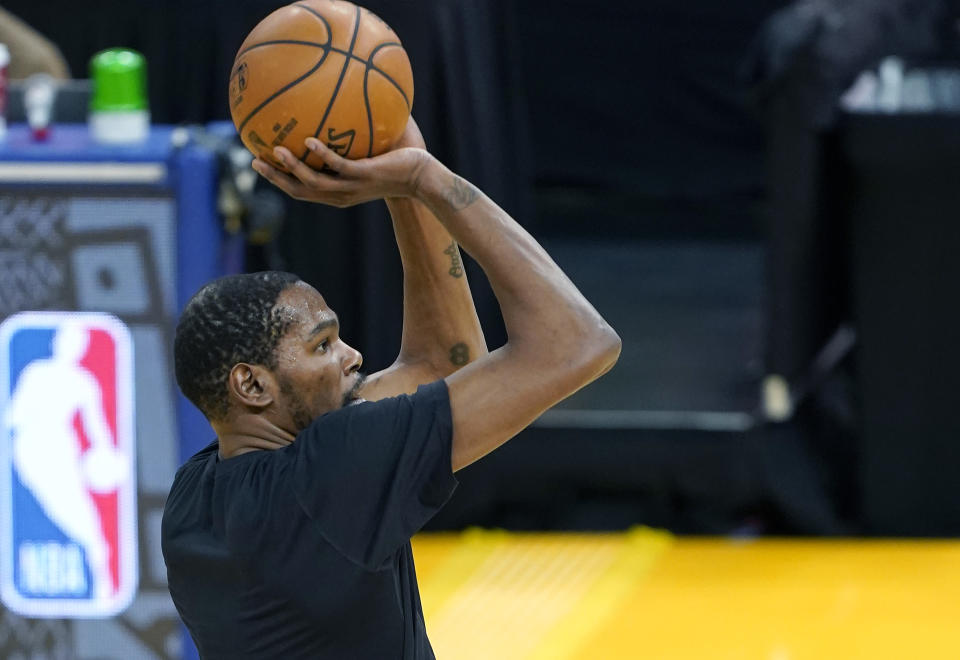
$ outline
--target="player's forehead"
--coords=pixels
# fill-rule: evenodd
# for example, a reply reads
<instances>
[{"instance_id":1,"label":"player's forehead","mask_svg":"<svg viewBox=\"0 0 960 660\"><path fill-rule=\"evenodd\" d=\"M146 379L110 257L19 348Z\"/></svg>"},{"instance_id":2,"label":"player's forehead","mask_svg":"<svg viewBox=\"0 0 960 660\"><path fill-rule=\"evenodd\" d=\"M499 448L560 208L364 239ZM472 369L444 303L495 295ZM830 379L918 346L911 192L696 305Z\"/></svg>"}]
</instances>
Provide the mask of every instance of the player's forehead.
<instances>
[{"instance_id":1,"label":"player's forehead","mask_svg":"<svg viewBox=\"0 0 960 660\"><path fill-rule=\"evenodd\" d=\"M276 305L279 312L287 318L289 322L288 329L286 334L303 338L307 338L314 333L318 326L327 326L339 323L336 313L329 307L321 294L311 286L303 282L299 282L284 289L278 297Z\"/></svg>"}]
</instances>

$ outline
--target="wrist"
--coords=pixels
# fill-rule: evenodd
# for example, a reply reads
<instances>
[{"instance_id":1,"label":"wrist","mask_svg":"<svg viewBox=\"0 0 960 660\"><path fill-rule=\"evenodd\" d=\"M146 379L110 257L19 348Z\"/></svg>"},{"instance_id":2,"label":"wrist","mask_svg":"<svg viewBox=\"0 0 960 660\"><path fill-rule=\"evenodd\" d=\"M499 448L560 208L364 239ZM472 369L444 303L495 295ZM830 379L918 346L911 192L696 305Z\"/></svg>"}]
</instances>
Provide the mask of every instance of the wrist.
<instances>
[{"instance_id":1,"label":"wrist","mask_svg":"<svg viewBox=\"0 0 960 660\"><path fill-rule=\"evenodd\" d=\"M410 196L422 202L426 203L438 194L443 185L444 173L448 171L444 165L426 151L425 156L414 171L410 187Z\"/></svg>"}]
</instances>

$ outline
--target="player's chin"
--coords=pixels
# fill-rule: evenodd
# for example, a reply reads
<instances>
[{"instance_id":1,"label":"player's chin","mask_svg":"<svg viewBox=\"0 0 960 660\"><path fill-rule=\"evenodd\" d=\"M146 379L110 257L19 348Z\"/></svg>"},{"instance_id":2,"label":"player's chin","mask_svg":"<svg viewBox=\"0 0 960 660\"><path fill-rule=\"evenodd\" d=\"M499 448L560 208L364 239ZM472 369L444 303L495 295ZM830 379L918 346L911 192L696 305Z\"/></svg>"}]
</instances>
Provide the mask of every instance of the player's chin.
<instances>
[{"instance_id":1,"label":"player's chin","mask_svg":"<svg viewBox=\"0 0 960 660\"><path fill-rule=\"evenodd\" d=\"M341 403L341 407L345 407L366 401L359 394L365 380L365 375L357 372L354 380L344 394Z\"/></svg>"}]
</instances>

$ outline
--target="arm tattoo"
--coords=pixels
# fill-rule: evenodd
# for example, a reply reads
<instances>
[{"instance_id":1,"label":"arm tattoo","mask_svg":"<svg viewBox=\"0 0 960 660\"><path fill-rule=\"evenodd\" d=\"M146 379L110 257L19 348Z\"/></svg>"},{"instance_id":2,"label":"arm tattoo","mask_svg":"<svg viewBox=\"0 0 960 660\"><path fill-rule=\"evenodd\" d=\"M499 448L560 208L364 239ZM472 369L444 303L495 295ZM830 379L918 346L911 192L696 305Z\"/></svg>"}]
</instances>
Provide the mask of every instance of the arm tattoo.
<instances>
[{"instance_id":1,"label":"arm tattoo","mask_svg":"<svg viewBox=\"0 0 960 660\"><path fill-rule=\"evenodd\" d=\"M444 192L444 199L456 210L461 210L471 205L479 196L478 190L470 183L459 177L454 177L453 184Z\"/></svg>"},{"instance_id":2,"label":"arm tattoo","mask_svg":"<svg viewBox=\"0 0 960 660\"><path fill-rule=\"evenodd\" d=\"M444 254L448 255L451 261L451 265L448 272L453 278L460 278L463 276L464 272L461 259L456 242L452 242L448 247L443 250Z\"/></svg>"},{"instance_id":3,"label":"arm tattoo","mask_svg":"<svg viewBox=\"0 0 960 660\"><path fill-rule=\"evenodd\" d=\"M450 350L450 360L452 364L459 367L465 365L469 362L469 348L465 343L461 342L454 345Z\"/></svg>"}]
</instances>

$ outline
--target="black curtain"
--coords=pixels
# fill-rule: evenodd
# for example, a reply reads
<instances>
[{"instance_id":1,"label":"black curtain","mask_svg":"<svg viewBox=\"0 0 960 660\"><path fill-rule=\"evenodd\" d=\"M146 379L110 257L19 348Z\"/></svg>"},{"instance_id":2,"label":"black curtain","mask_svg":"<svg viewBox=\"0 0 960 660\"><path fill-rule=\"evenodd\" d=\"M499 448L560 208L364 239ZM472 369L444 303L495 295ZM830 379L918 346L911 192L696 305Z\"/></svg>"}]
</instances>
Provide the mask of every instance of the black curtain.
<instances>
[{"instance_id":1,"label":"black curtain","mask_svg":"<svg viewBox=\"0 0 960 660\"><path fill-rule=\"evenodd\" d=\"M714 0L584 3L577 0L363 0L395 29L409 52L415 76L414 114L432 151L450 167L476 184L538 236L570 241L722 238L757 240L753 210L763 192L761 123L749 114L736 68L763 19L787 0ZM631 428L615 439L616 452L602 453L594 462L579 460L581 437L551 429L530 429L494 457L463 472L464 483L486 481L489 469L496 469L500 483L527 483L519 498L550 500L562 483L609 484L609 492L579 491L576 498L585 502L621 497L622 518L591 514L583 527L650 522L687 531L724 531L752 513L783 520L775 529L813 533L834 531L828 506L806 492L814 467L800 474L796 455L806 451L801 437L759 445L751 438L707 436L688 443ZM58 43L76 77L85 77L89 58L100 49L121 45L138 49L147 56L151 109L155 123L199 123L228 118L227 79L237 48L254 25L285 2L274 0L134 0L126 1L11 0L3 5ZM367 369L388 365L398 352L401 322L401 268L385 207L379 202L344 211L286 200L286 221L272 249L251 249L250 267L285 267L317 286L340 316L345 338L364 351ZM474 294L490 347L500 345L505 337L493 294L474 264L468 262ZM461 488L461 510L472 492L489 501L511 497L505 488ZM556 438L570 438L566 464L552 452ZM607 478L619 466L631 468L621 481ZM714 460L720 445L729 450L729 462ZM585 444L604 436L593 429L584 431ZM509 523L499 513L483 520L492 525ZM543 516L533 512L528 526L543 525ZM676 476L664 478L665 463Z\"/></svg>"},{"instance_id":2,"label":"black curtain","mask_svg":"<svg viewBox=\"0 0 960 660\"><path fill-rule=\"evenodd\" d=\"M529 179L529 148L512 3L508 0L464 0L456 2L431 2L424 0L369 0L363 3L395 29L408 51L414 71L415 87L414 114L431 150L452 169L476 184L521 222L530 215L525 197ZM46 1L42 3L15 1L3 5L51 38L62 49L75 77L86 77L89 57L105 47L124 46L144 52L148 62L148 83L152 120L158 123L200 123L229 118L226 83L236 50L252 27L285 2L251 0L245 2L168 0L141 0L130 3ZM321 291L340 316L346 338L364 349L367 368L385 367L398 353L402 312L400 264L385 206L379 202L344 211L287 201L287 217L275 250L251 252L251 268L280 267L294 271ZM504 343L505 335L495 299L476 265L468 261L475 299L491 348Z\"/></svg>"},{"instance_id":3,"label":"black curtain","mask_svg":"<svg viewBox=\"0 0 960 660\"><path fill-rule=\"evenodd\" d=\"M756 203L761 187L761 131L746 111L735 73L745 45L760 23L782 0L734 0L721 6L707 0L681 6L667 0L639 4L620 0L588 7L572 0L365 0L397 32L410 54L415 80L414 114L432 151L450 167L476 184L537 235L641 238L655 234L683 237L695 232L737 236L754 231L752 213L744 208ZM146 54L152 116L158 123L199 123L228 118L226 81L238 46L254 25L284 2L260 0L233 1L135 0L125 3L12 0L4 5L60 45L76 77L85 76L89 57L102 48L127 45ZM397 353L401 312L399 260L382 203L342 212L288 201L286 222L273 251L252 253L251 268L282 267L296 272L323 292L340 315L346 336L364 349L368 368L386 365ZM483 277L467 260L476 302L491 348L506 339L495 301Z\"/></svg>"}]
</instances>

